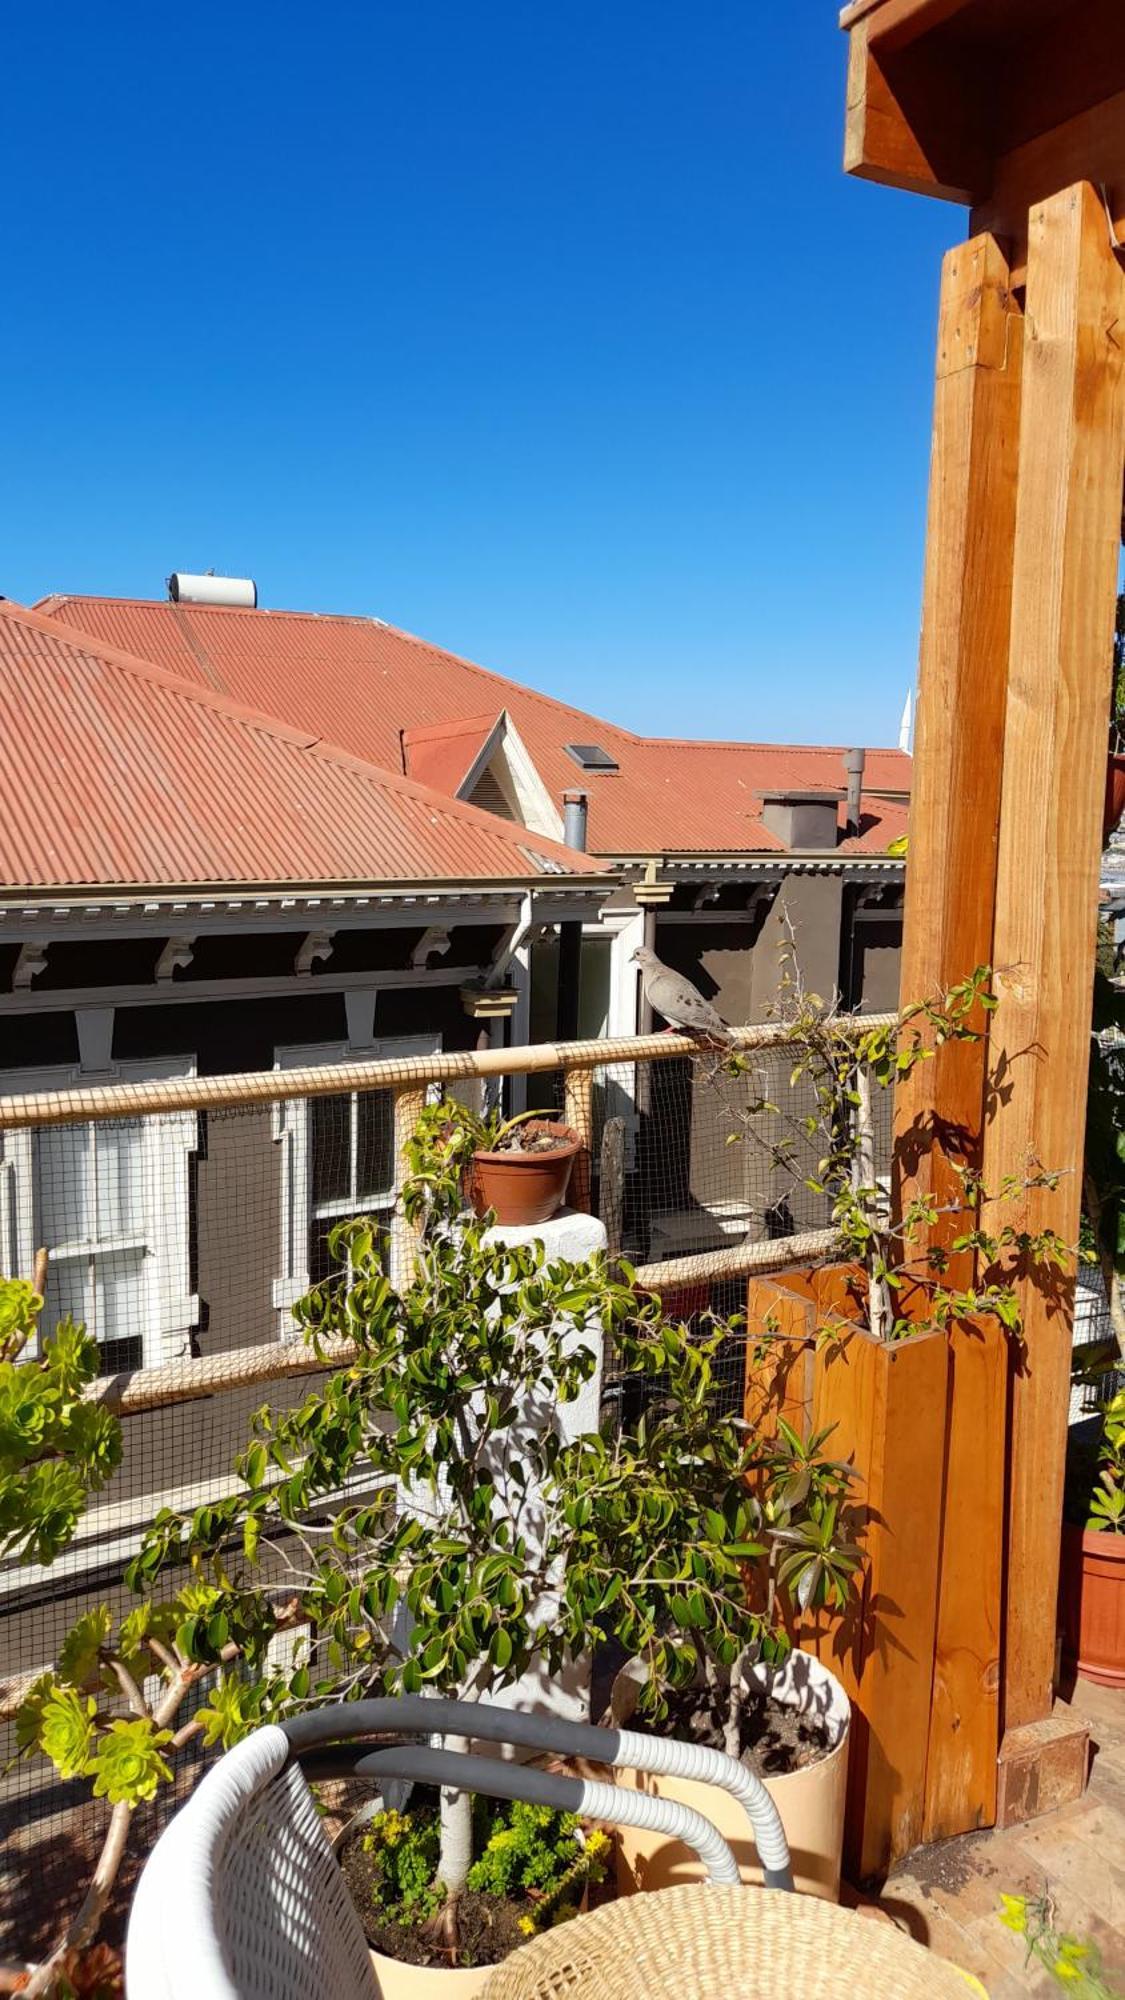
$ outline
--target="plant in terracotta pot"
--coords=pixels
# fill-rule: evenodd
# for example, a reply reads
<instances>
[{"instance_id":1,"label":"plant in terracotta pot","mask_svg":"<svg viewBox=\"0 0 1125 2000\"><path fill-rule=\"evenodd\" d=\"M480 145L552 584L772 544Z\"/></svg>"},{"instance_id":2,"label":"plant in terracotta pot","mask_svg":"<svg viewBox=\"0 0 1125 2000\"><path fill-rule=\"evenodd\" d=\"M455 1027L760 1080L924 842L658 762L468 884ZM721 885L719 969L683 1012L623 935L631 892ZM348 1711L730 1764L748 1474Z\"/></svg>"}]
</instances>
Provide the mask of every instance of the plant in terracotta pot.
<instances>
[{"instance_id":1,"label":"plant in terracotta pot","mask_svg":"<svg viewBox=\"0 0 1125 2000\"><path fill-rule=\"evenodd\" d=\"M1125 1390L1119 1390L1105 1406L1096 1443L1072 1447L1068 1463L1067 1504L1060 1583L1060 1605L1064 1666L1081 1677L1109 1686L1125 1686Z\"/></svg>"},{"instance_id":2,"label":"plant in terracotta pot","mask_svg":"<svg viewBox=\"0 0 1125 2000\"><path fill-rule=\"evenodd\" d=\"M427 1175L437 1154L460 1165L465 1192L478 1216L490 1214L503 1225L534 1226L550 1220L563 1204L580 1147L578 1132L534 1109L506 1119L498 1110L482 1115L457 1099L448 1099L425 1109L409 1149L413 1172Z\"/></svg>"}]
</instances>

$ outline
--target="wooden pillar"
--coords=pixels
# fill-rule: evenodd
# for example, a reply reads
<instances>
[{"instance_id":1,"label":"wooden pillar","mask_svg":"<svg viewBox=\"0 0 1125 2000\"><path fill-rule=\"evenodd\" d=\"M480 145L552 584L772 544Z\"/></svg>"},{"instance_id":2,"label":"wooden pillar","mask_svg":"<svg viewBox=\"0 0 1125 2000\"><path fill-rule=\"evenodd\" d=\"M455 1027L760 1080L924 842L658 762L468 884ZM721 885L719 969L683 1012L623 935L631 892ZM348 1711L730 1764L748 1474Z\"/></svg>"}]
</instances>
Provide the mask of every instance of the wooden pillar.
<instances>
[{"instance_id":1,"label":"wooden pillar","mask_svg":"<svg viewBox=\"0 0 1125 2000\"><path fill-rule=\"evenodd\" d=\"M1125 453L1125 287L1098 194L1085 182L1031 208L1019 468L993 960L1000 1002L991 1027L990 1066L997 1093L984 1140L984 1185L997 1192L1008 1175L1022 1180L1034 1159L1065 1172L1057 1193L1034 1189L1009 1206L1005 1219L1032 1231L1048 1226L1075 1241L1078 1227L1113 629ZM1003 1719L1008 1730L1039 1721L1051 1708L1073 1297L1072 1279L1048 1293L1029 1278L1019 1284L1025 1351L1012 1379Z\"/></svg>"},{"instance_id":2,"label":"wooden pillar","mask_svg":"<svg viewBox=\"0 0 1125 2000\"><path fill-rule=\"evenodd\" d=\"M941 289L917 721L901 979L902 1002L917 1001L962 979L991 958L1010 617L1010 581L1015 524L1023 322L1010 292L1007 260L993 236L983 234L947 253ZM958 1043L946 1047L935 1061L920 1064L898 1089L895 1110L895 1191L900 1214L915 1192L932 1193L943 1206L958 1196L949 1160L979 1160L985 1073L984 1043ZM953 1217L943 1217L929 1239L946 1244L957 1231Z\"/></svg>"}]
</instances>

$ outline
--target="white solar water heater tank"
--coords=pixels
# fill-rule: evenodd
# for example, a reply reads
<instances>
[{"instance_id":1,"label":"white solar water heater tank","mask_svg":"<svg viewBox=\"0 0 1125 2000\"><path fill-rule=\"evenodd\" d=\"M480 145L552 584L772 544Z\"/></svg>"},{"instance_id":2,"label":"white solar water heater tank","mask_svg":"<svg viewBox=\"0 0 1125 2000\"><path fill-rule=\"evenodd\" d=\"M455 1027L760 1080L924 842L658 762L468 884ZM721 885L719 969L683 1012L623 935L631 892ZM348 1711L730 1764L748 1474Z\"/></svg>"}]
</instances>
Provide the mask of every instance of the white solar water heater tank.
<instances>
[{"instance_id":1,"label":"white solar water heater tank","mask_svg":"<svg viewBox=\"0 0 1125 2000\"><path fill-rule=\"evenodd\" d=\"M212 574L193 574L178 572L168 577L168 590L171 601L187 604L216 605L250 609L257 608L257 586L252 579L219 576Z\"/></svg>"}]
</instances>

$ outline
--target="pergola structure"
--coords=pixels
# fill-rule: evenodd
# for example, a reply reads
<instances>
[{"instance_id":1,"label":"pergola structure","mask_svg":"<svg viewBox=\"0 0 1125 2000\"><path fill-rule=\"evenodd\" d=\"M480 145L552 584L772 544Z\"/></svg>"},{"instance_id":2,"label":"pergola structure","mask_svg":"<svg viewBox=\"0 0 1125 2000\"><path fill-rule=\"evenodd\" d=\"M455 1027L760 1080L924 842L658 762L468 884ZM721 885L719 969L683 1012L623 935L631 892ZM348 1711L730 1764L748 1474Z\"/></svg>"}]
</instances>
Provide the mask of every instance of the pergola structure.
<instances>
[{"instance_id":1,"label":"pergola structure","mask_svg":"<svg viewBox=\"0 0 1125 2000\"><path fill-rule=\"evenodd\" d=\"M991 962L999 998L988 1047L963 1043L915 1070L896 1105L896 1173L900 1199L922 1186L951 1197L950 1160L978 1160L986 1189L1026 1178L1030 1162L1068 1170L1056 1193L1034 1188L1022 1198L1023 1224L1077 1239L1125 443L1125 12L1122 0L854 0L840 19L850 38L845 166L855 175L969 206L970 236L945 256L941 286L917 736L902 974L903 998L918 997ZM1006 1821L1060 1800L1084 1781L1084 1744L1053 1704L1057 1592L1072 1318L1067 1286L1051 1296L1030 1277L1022 1284L1023 1352L989 1380L967 1346L953 1355L952 1450L975 1440L978 1492L961 1522L946 1525L943 1561L961 1562L964 1593L996 1608L971 1655L937 1638L932 1714L981 1766L982 1728L998 1748L999 1785L974 1793L975 1824ZM950 1812L927 1815L929 1837L974 1823L954 1785Z\"/></svg>"}]
</instances>

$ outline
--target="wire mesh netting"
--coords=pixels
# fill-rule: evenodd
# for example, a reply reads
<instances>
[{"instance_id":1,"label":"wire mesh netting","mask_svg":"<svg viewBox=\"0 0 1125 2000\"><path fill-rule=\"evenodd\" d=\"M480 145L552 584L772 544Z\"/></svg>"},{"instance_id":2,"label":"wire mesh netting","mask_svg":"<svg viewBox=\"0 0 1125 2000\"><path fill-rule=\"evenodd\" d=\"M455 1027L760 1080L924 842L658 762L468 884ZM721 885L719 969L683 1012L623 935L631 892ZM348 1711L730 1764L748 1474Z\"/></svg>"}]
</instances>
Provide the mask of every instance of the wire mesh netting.
<instances>
[{"instance_id":1,"label":"wire mesh netting","mask_svg":"<svg viewBox=\"0 0 1125 2000\"><path fill-rule=\"evenodd\" d=\"M63 1784L42 1759L13 1761L12 1697L52 1660L74 1619L100 1605L125 1606L124 1568L159 1507L188 1508L231 1492L253 1410L266 1400L276 1409L299 1403L317 1380L292 1308L311 1285L333 1274L332 1231L350 1216L372 1216L392 1250L400 1173L392 1092L348 1089L286 1101L238 1104L227 1081L215 1102L121 1118L30 1124L0 1132L0 1248L4 1275L31 1276L38 1250L48 1251L45 1324L71 1316L96 1338L107 1377L159 1368L165 1396L192 1379L192 1397L125 1413L122 1468L86 1513L71 1544L48 1569L12 1562L0 1570L0 1672L6 1696L0 1810L4 1855L0 1900L1 1947L32 1955L50 1941L60 1905L72 1904L104 1829L105 1809L79 1784ZM712 1056L604 1065L592 1074L588 1183L590 1205L604 1218L612 1251L646 1270L688 1258L713 1257L714 1269L666 1290L667 1305L679 1314L738 1309L746 1280L729 1262L743 1247L827 1227L830 1204L812 1183L827 1134L809 1079L791 1080L792 1049L758 1050L744 1075L732 1076ZM562 1076L506 1079L505 1109L522 1109L525 1098L559 1114L566 1099ZM741 1395L742 1355L735 1342L720 1370L722 1400L735 1408ZM881 1177L889 1159L889 1105L876 1096L873 1154ZM139 1849L182 1794L183 1780L146 1813ZM482 1098L501 1085L458 1082L456 1095Z\"/></svg>"}]
</instances>

